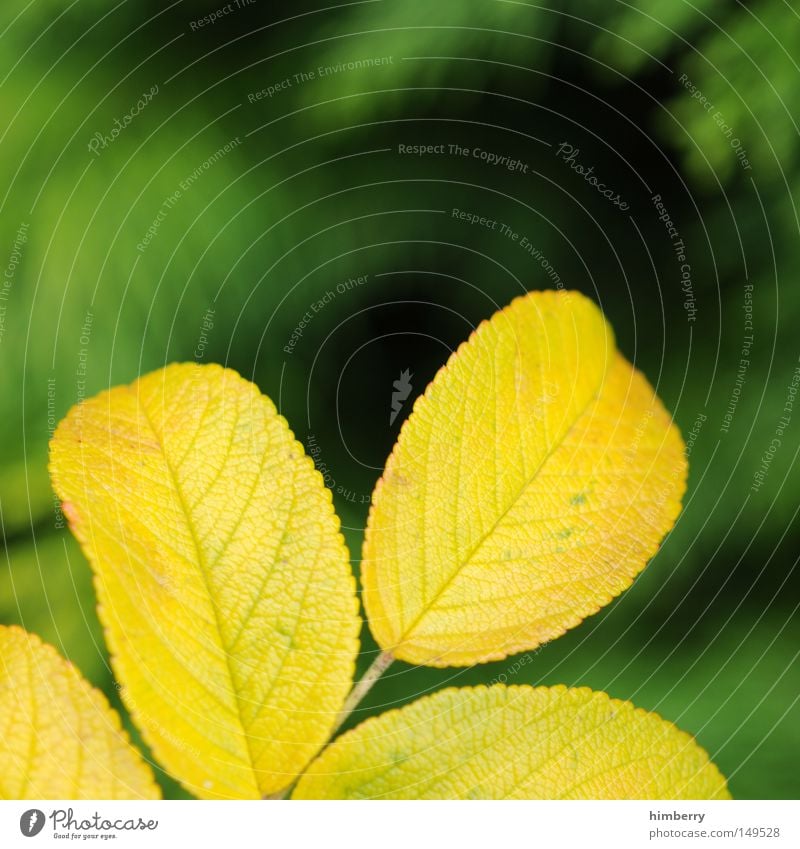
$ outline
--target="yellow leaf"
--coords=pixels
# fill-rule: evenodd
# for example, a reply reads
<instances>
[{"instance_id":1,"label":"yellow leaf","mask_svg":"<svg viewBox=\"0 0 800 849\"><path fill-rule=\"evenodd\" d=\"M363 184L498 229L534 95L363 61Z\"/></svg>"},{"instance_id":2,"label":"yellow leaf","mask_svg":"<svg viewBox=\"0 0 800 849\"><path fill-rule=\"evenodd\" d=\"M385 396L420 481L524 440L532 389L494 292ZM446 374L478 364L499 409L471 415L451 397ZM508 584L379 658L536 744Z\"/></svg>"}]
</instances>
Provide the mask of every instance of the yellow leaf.
<instances>
[{"instance_id":1,"label":"yellow leaf","mask_svg":"<svg viewBox=\"0 0 800 849\"><path fill-rule=\"evenodd\" d=\"M116 712L110 708L104 696L85 681L71 664L64 660L55 649L17 627L0 626L0 799L158 799L161 795L149 767L129 742Z\"/></svg>"},{"instance_id":2,"label":"yellow leaf","mask_svg":"<svg viewBox=\"0 0 800 849\"><path fill-rule=\"evenodd\" d=\"M365 722L336 740L310 767L297 786L293 799L352 799L375 798L414 799L730 799L724 777L691 737L660 717L587 688L501 686L450 688Z\"/></svg>"},{"instance_id":3,"label":"yellow leaf","mask_svg":"<svg viewBox=\"0 0 800 849\"><path fill-rule=\"evenodd\" d=\"M595 304L576 292L530 292L486 321L455 353L415 405L376 487L365 537L363 566L364 602L374 636L383 649L408 662L438 666L474 664L531 649L564 633L628 587L674 523L685 487L686 464L681 437L647 381L615 349L612 332Z\"/></svg>"},{"instance_id":4,"label":"yellow leaf","mask_svg":"<svg viewBox=\"0 0 800 849\"><path fill-rule=\"evenodd\" d=\"M95 571L100 613L125 703L159 761L192 792L204 798L255 798L285 788L326 740L352 682L360 621L353 576L328 489L268 398L233 371L217 366L171 365L76 406L58 428L51 445L51 474L65 513Z\"/></svg>"}]
</instances>

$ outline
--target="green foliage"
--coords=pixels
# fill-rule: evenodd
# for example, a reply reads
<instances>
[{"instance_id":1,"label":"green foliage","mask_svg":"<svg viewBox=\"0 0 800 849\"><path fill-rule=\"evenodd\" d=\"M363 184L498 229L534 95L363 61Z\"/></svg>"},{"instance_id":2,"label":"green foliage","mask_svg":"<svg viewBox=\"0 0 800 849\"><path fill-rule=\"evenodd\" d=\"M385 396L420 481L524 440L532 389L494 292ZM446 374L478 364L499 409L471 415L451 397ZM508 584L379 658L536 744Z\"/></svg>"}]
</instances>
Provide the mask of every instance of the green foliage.
<instances>
[{"instance_id":1,"label":"green foliage","mask_svg":"<svg viewBox=\"0 0 800 849\"><path fill-rule=\"evenodd\" d=\"M315 437L352 550L357 552L372 483L397 434L384 426L391 383L408 366L416 377L407 409L440 360L477 323L522 291L554 286L541 264L492 231L410 210L472 208L527 235L568 285L601 297L623 351L653 378L685 437L704 414L693 449L687 508L650 569L602 622L615 631L606 654L580 629L535 656L527 683L620 684L616 694L675 717L696 734L719 709L709 728L736 797L797 795L787 742L797 713L787 681L799 666L774 596L795 597L799 586L792 545L799 480L791 430L757 493L750 490L785 403L794 368L800 289L792 282L799 228L797 12L783 0L727 4L670 0L660 3L388 2L279 11L262 4L196 33L186 19L213 11L213 0L185 9L147 0L110 6L91 0L70 4L13 0L0 8L0 187L3 272L22 222L28 225L0 334L0 513L8 550L0 600L3 622L25 621L117 697L92 642L98 632L88 581L68 565L44 462L49 432L74 401L174 359L191 360L205 333L204 361L222 361L257 379L295 425L301 442ZM541 177L481 169L452 157L417 160L365 151L441 141L473 144L519 157ZM640 237L625 218L611 216L586 185L534 139L574 143L610 184L630 199ZM664 199L690 255L700 322L687 325L673 251L640 178ZM325 76L253 104L246 96L302 70L390 54L393 64ZM135 248L179 183L230 140L263 126L206 171L168 215L143 254ZM745 277L752 281L756 339L731 428L719 430L738 379ZM371 282L332 300L308 327L291 357L281 350L306 311L338 282L363 273ZM706 663L687 636L686 620L707 622L721 683L695 700ZM86 149L95 132L107 133L155 82L160 94L98 158ZM573 675L550 674L550 660L581 644ZM744 170L715 115L717 111L746 151L752 170ZM488 682L506 669L501 663L463 673L470 683ZM365 369L350 355L377 335ZM222 286L210 332L204 331L204 315ZM88 311L94 315L88 347L80 343ZM422 670L412 674L420 692L431 683ZM684 687L681 668L698 661ZM404 60L434 54L459 60Z\"/></svg>"}]
</instances>

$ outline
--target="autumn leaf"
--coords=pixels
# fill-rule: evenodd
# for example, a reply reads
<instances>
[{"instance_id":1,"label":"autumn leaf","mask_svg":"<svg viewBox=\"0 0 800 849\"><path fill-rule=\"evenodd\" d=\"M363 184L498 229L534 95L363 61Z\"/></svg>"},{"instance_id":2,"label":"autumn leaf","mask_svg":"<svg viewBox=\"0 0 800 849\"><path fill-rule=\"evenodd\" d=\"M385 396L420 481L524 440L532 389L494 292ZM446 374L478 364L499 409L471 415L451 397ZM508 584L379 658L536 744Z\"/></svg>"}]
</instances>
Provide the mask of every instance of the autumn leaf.
<instances>
[{"instance_id":1,"label":"autumn leaf","mask_svg":"<svg viewBox=\"0 0 800 849\"><path fill-rule=\"evenodd\" d=\"M694 739L656 715L586 688L508 686L491 687L449 688L367 721L337 739L310 767L297 786L292 798L308 799L729 799L725 780Z\"/></svg>"},{"instance_id":2,"label":"autumn leaf","mask_svg":"<svg viewBox=\"0 0 800 849\"><path fill-rule=\"evenodd\" d=\"M55 649L17 627L0 626L0 799L158 799L160 792L149 767L130 743L116 712L110 708L104 696L85 681L72 664L64 660Z\"/></svg>"},{"instance_id":3,"label":"autumn leaf","mask_svg":"<svg viewBox=\"0 0 800 849\"><path fill-rule=\"evenodd\" d=\"M51 475L66 516L95 571L99 608L122 698L157 759L191 791L204 798L257 798L287 787L326 741L352 682L360 622L353 578L328 489L270 401L238 374L221 366L172 365L77 405L60 425L51 444Z\"/></svg>"},{"instance_id":4,"label":"autumn leaf","mask_svg":"<svg viewBox=\"0 0 800 849\"><path fill-rule=\"evenodd\" d=\"M531 649L564 633L626 589L655 552L679 513L687 469L681 437L647 380L616 351L613 334L598 308L578 292L530 292L484 322L450 359L414 406L375 490L365 538L362 570L365 606L372 631L381 647L402 661L438 666L474 664Z\"/></svg>"}]
</instances>

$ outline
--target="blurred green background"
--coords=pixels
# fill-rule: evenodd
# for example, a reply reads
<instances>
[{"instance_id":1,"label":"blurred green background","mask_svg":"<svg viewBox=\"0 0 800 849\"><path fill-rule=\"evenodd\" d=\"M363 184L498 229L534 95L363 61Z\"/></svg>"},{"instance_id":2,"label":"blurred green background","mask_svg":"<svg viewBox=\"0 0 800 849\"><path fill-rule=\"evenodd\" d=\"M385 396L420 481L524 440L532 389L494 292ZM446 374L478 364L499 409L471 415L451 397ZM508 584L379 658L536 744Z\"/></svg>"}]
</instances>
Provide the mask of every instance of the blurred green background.
<instances>
[{"instance_id":1,"label":"blurred green background","mask_svg":"<svg viewBox=\"0 0 800 849\"><path fill-rule=\"evenodd\" d=\"M610 317L622 350L648 375L691 443L691 477L684 513L658 555L629 592L512 673L513 659L468 670L415 669L397 663L374 689L353 721L444 685L488 682L505 674L511 683L588 685L655 711L696 735L742 798L797 798L800 707L798 525L800 407L786 408L798 360L800 147L800 13L784 0L754 2L570 0L377 0L278 7L263 0L186 3L6 0L0 9L0 262L0 507L6 556L0 574L0 622L17 622L54 644L119 706L96 616L89 568L61 521L47 478L47 441L57 421L76 400L176 359L225 362L253 380L274 399L327 476L357 568L370 492L413 399L475 325L524 290L562 286L590 293ZM402 414L390 425L392 384L408 368L413 389ZM507 224L519 238L453 217L454 208ZM480 159L480 150L520 162L514 170ZM291 337L314 301L325 299L298 337ZM426 155L403 152L407 144L444 146ZM600 194L589 175L620 196L616 205ZM361 669L376 648L365 628ZM159 771L167 795L183 792ZM770 449L783 416L787 416L779 446Z\"/></svg>"}]
</instances>

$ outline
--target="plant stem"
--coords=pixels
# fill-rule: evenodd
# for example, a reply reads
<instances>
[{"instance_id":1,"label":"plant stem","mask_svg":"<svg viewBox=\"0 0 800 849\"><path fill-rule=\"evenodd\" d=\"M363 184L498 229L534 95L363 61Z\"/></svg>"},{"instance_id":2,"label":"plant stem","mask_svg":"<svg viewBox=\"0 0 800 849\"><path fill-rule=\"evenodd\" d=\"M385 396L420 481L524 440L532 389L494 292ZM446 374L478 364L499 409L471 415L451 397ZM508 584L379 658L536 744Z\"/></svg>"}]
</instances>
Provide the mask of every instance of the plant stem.
<instances>
[{"instance_id":1,"label":"plant stem","mask_svg":"<svg viewBox=\"0 0 800 849\"><path fill-rule=\"evenodd\" d=\"M381 676L389 667L394 660L394 656L387 650L379 654L368 668L362 677L352 688L342 708L337 717L327 742L321 751L329 746L334 736ZM298 778L280 791L264 796L264 800L282 800L287 798L297 783Z\"/></svg>"},{"instance_id":2,"label":"plant stem","mask_svg":"<svg viewBox=\"0 0 800 849\"><path fill-rule=\"evenodd\" d=\"M333 737L378 680L394 661L394 657L389 651L382 651L375 659L358 682L354 686L350 692L337 718L330 736Z\"/></svg>"},{"instance_id":3,"label":"plant stem","mask_svg":"<svg viewBox=\"0 0 800 849\"><path fill-rule=\"evenodd\" d=\"M293 789L294 783L291 783L281 790L271 794L268 794L262 797L262 800L282 800L286 799L290 791Z\"/></svg>"}]
</instances>

